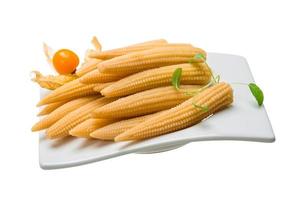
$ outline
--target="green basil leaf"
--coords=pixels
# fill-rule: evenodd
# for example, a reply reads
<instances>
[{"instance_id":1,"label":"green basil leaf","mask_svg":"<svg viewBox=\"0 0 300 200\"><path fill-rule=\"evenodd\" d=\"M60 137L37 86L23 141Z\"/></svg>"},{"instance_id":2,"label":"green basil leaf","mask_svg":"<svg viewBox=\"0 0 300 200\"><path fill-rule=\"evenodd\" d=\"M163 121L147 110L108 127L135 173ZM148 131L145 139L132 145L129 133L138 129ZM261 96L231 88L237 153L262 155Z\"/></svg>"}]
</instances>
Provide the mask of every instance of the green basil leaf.
<instances>
[{"instance_id":1,"label":"green basil leaf","mask_svg":"<svg viewBox=\"0 0 300 200\"><path fill-rule=\"evenodd\" d=\"M202 105L197 105L196 103L192 103L194 107L201 110L205 112L209 111L209 110L208 106Z\"/></svg>"},{"instance_id":2,"label":"green basil leaf","mask_svg":"<svg viewBox=\"0 0 300 200\"><path fill-rule=\"evenodd\" d=\"M172 84L176 90L179 90L181 78L182 72L182 68L178 68L173 72L172 79Z\"/></svg>"},{"instance_id":3,"label":"green basil leaf","mask_svg":"<svg viewBox=\"0 0 300 200\"><path fill-rule=\"evenodd\" d=\"M259 106L261 106L263 103L264 99L264 95L261 89L254 83L249 83L248 85L250 90L252 94L255 98Z\"/></svg>"}]
</instances>

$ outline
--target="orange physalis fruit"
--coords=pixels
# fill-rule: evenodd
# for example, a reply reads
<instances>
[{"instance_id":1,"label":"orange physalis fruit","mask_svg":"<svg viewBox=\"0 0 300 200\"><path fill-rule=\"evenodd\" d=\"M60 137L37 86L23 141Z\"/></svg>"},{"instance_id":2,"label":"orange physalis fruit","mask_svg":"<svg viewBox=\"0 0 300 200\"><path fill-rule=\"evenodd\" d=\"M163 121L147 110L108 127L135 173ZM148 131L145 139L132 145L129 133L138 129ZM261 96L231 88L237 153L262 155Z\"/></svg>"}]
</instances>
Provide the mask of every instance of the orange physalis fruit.
<instances>
[{"instance_id":1,"label":"orange physalis fruit","mask_svg":"<svg viewBox=\"0 0 300 200\"><path fill-rule=\"evenodd\" d=\"M55 67L56 71L60 74L70 74L74 72L79 63L79 59L77 55L72 51L67 49L61 49L55 53L52 59L53 66Z\"/></svg>"}]
</instances>

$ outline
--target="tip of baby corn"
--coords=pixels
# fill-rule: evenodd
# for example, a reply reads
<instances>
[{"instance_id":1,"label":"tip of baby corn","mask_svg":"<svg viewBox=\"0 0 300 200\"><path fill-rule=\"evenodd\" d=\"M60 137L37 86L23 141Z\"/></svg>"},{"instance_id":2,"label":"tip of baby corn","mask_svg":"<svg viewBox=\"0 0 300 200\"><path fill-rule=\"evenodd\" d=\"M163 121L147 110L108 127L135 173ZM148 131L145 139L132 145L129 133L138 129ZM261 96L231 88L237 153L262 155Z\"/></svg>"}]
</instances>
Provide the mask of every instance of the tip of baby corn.
<instances>
[{"instance_id":1,"label":"tip of baby corn","mask_svg":"<svg viewBox=\"0 0 300 200\"><path fill-rule=\"evenodd\" d=\"M114 140L116 142L127 141L134 140L129 136L131 135L129 135L125 132L115 137Z\"/></svg>"},{"instance_id":2,"label":"tip of baby corn","mask_svg":"<svg viewBox=\"0 0 300 200\"><path fill-rule=\"evenodd\" d=\"M76 137L80 137L81 134L79 134L81 133L75 130L74 132L74 130L70 130L69 133L69 135Z\"/></svg>"},{"instance_id":3,"label":"tip of baby corn","mask_svg":"<svg viewBox=\"0 0 300 200\"><path fill-rule=\"evenodd\" d=\"M104 135L100 133L100 134L96 131L93 132L88 135L92 138L105 141L114 141L114 138L111 138Z\"/></svg>"},{"instance_id":4,"label":"tip of baby corn","mask_svg":"<svg viewBox=\"0 0 300 200\"><path fill-rule=\"evenodd\" d=\"M76 137L85 138L90 138L89 135L85 135L82 131L72 130L70 130L69 133L69 135Z\"/></svg>"},{"instance_id":5,"label":"tip of baby corn","mask_svg":"<svg viewBox=\"0 0 300 200\"><path fill-rule=\"evenodd\" d=\"M32 132L35 132L40 131L38 124L35 124L31 129Z\"/></svg>"},{"instance_id":6,"label":"tip of baby corn","mask_svg":"<svg viewBox=\"0 0 300 200\"><path fill-rule=\"evenodd\" d=\"M109 87L106 87L100 91L101 95L102 95L106 97L116 97L117 95L116 96L112 94L114 93L111 92L111 87L107 86Z\"/></svg>"},{"instance_id":7,"label":"tip of baby corn","mask_svg":"<svg viewBox=\"0 0 300 200\"><path fill-rule=\"evenodd\" d=\"M44 122L43 124L40 120L39 122L35 123L31 129L32 132L40 131L44 129L45 129Z\"/></svg>"},{"instance_id":8,"label":"tip of baby corn","mask_svg":"<svg viewBox=\"0 0 300 200\"><path fill-rule=\"evenodd\" d=\"M98 138L97 134L95 132L91 132L93 133L90 133L90 137L92 138L99 139L101 138Z\"/></svg>"},{"instance_id":9,"label":"tip of baby corn","mask_svg":"<svg viewBox=\"0 0 300 200\"><path fill-rule=\"evenodd\" d=\"M39 112L37 115L38 117L46 115L47 114L42 113L44 112Z\"/></svg>"},{"instance_id":10,"label":"tip of baby corn","mask_svg":"<svg viewBox=\"0 0 300 200\"><path fill-rule=\"evenodd\" d=\"M43 99L38 102L39 103L35 105L38 107L42 106L46 104L47 104L44 100L44 99Z\"/></svg>"},{"instance_id":11,"label":"tip of baby corn","mask_svg":"<svg viewBox=\"0 0 300 200\"><path fill-rule=\"evenodd\" d=\"M90 137L95 139L102 140L108 140L106 139L102 137L100 137L102 136L96 133L97 132L93 132L89 134Z\"/></svg>"}]
</instances>

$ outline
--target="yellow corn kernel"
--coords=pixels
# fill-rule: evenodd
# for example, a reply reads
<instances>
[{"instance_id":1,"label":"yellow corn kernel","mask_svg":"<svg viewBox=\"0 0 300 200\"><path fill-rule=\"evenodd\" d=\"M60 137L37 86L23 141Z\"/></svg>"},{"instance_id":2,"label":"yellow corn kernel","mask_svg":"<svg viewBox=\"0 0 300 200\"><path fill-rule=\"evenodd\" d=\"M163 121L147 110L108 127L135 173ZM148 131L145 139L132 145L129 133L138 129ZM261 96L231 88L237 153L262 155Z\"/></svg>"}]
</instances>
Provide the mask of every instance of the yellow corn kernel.
<instances>
[{"instance_id":1,"label":"yellow corn kernel","mask_svg":"<svg viewBox=\"0 0 300 200\"><path fill-rule=\"evenodd\" d=\"M79 124L69 131L69 134L76 137L80 137L89 138L91 133L95 130L102 127L107 125L115 121L111 119L88 119Z\"/></svg>"},{"instance_id":2,"label":"yellow corn kernel","mask_svg":"<svg viewBox=\"0 0 300 200\"><path fill-rule=\"evenodd\" d=\"M61 101L68 101L76 98L93 95L97 94L98 93L93 90L93 88L98 85L103 85L103 88L108 85L106 83L102 84L84 84L80 83L78 79L75 80L70 82L56 89L48 94L47 96L40 100L40 102L36 105L38 106Z\"/></svg>"},{"instance_id":3,"label":"yellow corn kernel","mask_svg":"<svg viewBox=\"0 0 300 200\"><path fill-rule=\"evenodd\" d=\"M76 75L80 77L96 69L97 69L97 64L98 64L103 61L99 59L91 59L81 65L81 67L76 71Z\"/></svg>"},{"instance_id":4,"label":"yellow corn kernel","mask_svg":"<svg viewBox=\"0 0 300 200\"><path fill-rule=\"evenodd\" d=\"M153 48L163 46L161 45L167 44L167 41L163 39L158 39L160 40L154 40L136 44L121 48L114 49L105 51L96 51L92 53L89 54L89 57L94 58L102 59L105 60L113 58L119 56L134 52L140 51Z\"/></svg>"},{"instance_id":5,"label":"yellow corn kernel","mask_svg":"<svg viewBox=\"0 0 300 200\"><path fill-rule=\"evenodd\" d=\"M193 125L199 122L210 115L224 108L229 105L233 102L233 93L232 89L230 85L226 83L219 83L205 90L192 98L173 108L149 119L142 123L132 128L119 135L115 139L115 141L138 140L149 138L165 134L185 128ZM208 110L196 108L194 104L207 107Z\"/></svg>"},{"instance_id":6,"label":"yellow corn kernel","mask_svg":"<svg viewBox=\"0 0 300 200\"><path fill-rule=\"evenodd\" d=\"M94 96L90 96L92 97L84 97L73 100L66 103L55 110L47 116L43 118L32 127L32 131L39 131L48 128L63 117L69 113L90 102L96 99L98 97Z\"/></svg>"},{"instance_id":7,"label":"yellow corn kernel","mask_svg":"<svg viewBox=\"0 0 300 200\"><path fill-rule=\"evenodd\" d=\"M86 120L90 118L90 114L97 108L98 108L115 100L114 98L109 98L101 97L97 99L90 102L71 112L66 115L47 129L46 134L47 138L52 139L64 137L69 135L69 131L77 125Z\"/></svg>"},{"instance_id":8,"label":"yellow corn kernel","mask_svg":"<svg viewBox=\"0 0 300 200\"><path fill-rule=\"evenodd\" d=\"M193 57L197 54L202 53L206 58L206 54L204 50L190 46L184 45L176 45L178 46L156 48L148 50L132 53L114 58L100 63L97 66L100 72L107 73L113 73L121 75L127 75L135 73L149 69L164 66L190 62ZM196 62L202 62L205 60L200 59Z\"/></svg>"},{"instance_id":9,"label":"yellow corn kernel","mask_svg":"<svg viewBox=\"0 0 300 200\"><path fill-rule=\"evenodd\" d=\"M148 90L125 97L119 99L96 110L92 113L94 118L127 118L139 116L152 113L171 108L192 97L186 94L182 91L189 90L193 90L201 88L198 86L194 86L181 86L181 91L177 91L171 86L157 88Z\"/></svg>"},{"instance_id":10,"label":"yellow corn kernel","mask_svg":"<svg viewBox=\"0 0 300 200\"><path fill-rule=\"evenodd\" d=\"M42 108L38 114L36 115L39 116L43 116L49 114L53 111L67 102L68 101L60 101L62 102L57 102L49 104Z\"/></svg>"},{"instance_id":11,"label":"yellow corn kernel","mask_svg":"<svg viewBox=\"0 0 300 200\"><path fill-rule=\"evenodd\" d=\"M174 65L152 69L137 73L124 78L105 88L101 92L101 94L108 97L116 97L125 96L149 89L164 86L170 85L171 83L172 75L177 68L182 68L182 72L181 81L182 84L189 84L194 85L192 84L204 85L210 82L211 76L211 72L207 65L203 63L196 63L194 64L187 63L183 64Z\"/></svg>"},{"instance_id":12,"label":"yellow corn kernel","mask_svg":"<svg viewBox=\"0 0 300 200\"><path fill-rule=\"evenodd\" d=\"M155 113L153 114L148 115L132 118L123 120L112 123L97 129L90 133L90 137L97 139L104 140L114 140L115 137L120 134L139 124L140 123L144 122L145 120L158 114L159 113ZM101 120L103 119L98 119Z\"/></svg>"},{"instance_id":13,"label":"yellow corn kernel","mask_svg":"<svg viewBox=\"0 0 300 200\"><path fill-rule=\"evenodd\" d=\"M121 76L117 74L113 74L101 73L96 69L86 74L79 79L81 83L86 84L99 83L103 83L115 81L120 79L124 76Z\"/></svg>"}]
</instances>

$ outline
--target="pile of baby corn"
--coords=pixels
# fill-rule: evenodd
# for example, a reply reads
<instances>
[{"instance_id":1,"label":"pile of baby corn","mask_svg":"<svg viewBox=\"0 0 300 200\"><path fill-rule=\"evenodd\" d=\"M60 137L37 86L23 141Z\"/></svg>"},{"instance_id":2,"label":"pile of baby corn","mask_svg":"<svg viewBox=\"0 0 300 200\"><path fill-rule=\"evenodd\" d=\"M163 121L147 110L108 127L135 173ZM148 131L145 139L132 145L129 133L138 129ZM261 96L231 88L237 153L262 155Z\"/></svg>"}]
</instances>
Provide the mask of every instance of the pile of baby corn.
<instances>
[{"instance_id":1,"label":"pile of baby corn","mask_svg":"<svg viewBox=\"0 0 300 200\"><path fill-rule=\"evenodd\" d=\"M212 73L205 61L206 52L189 44L169 43L165 39L160 39L137 44L121 48L104 51L100 49L89 52L86 61L76 73L78 77L52 91L39 102L37 106L44 106L39 114L45 116L33 126L32 131L45 130L47 138L52 139L71 136L113 141L141 140L169 133L186 128L198 123L205 118L218 111L225 108L233 102L233 91L229 84L221 82L209 85L212 79ZM180 90L174 88L171 83L173 73L178 67L182 69ZM203 55L203 59L192 60L197 53ZM199 106L204 107L209 109L199 109ZM191 91L195 94L190 95Z\"/></svg>"}]
</instances>

